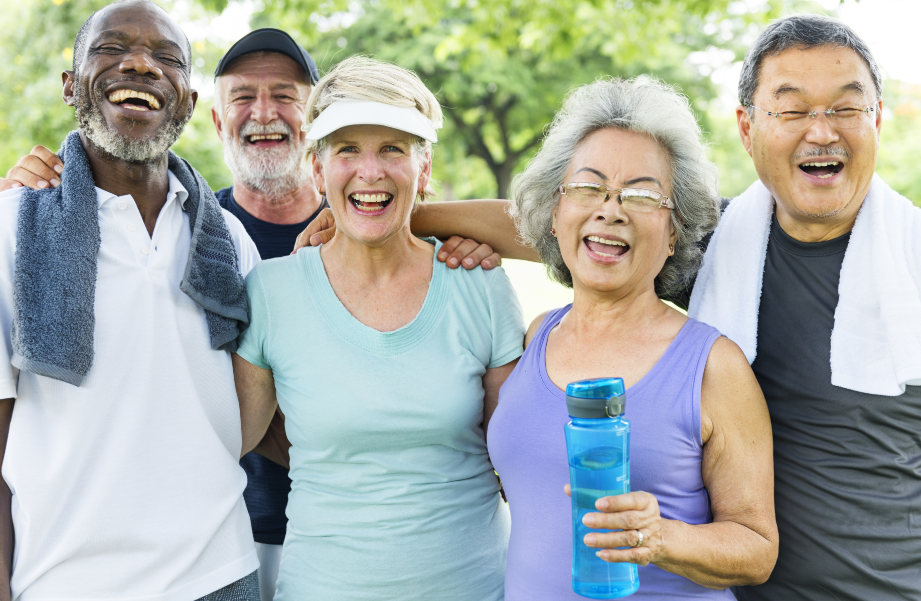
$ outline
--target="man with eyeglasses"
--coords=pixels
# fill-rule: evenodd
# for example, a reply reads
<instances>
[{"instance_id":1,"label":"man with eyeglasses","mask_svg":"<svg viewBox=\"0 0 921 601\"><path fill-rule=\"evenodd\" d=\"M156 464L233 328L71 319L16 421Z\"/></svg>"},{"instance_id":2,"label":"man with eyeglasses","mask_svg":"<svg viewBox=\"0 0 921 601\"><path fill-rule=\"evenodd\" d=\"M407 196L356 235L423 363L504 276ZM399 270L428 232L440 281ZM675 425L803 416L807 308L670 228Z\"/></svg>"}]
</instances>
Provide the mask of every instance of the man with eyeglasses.
<instances>
[{"instance_id":1,"label":"man with eyeglasses","mask_svg":"<svg viewBox=\"0 0 921 601\"><path fill-rule=\"evenodd\" d=\"M780 537L779 557L772 576L764 585L737 589L739 600L921 599L921 245L921 211L874 176L882 119L882 76L868 48L848 26L829 18L802 14L774 22L759 37L746 56L739 84L738 124L742 142L754 162L760 181L730 203L710 243L690 300L689 314L716 327L745 350L765 395L772 418L775 465L775 508Z\"/></svg>"}]
</instances>

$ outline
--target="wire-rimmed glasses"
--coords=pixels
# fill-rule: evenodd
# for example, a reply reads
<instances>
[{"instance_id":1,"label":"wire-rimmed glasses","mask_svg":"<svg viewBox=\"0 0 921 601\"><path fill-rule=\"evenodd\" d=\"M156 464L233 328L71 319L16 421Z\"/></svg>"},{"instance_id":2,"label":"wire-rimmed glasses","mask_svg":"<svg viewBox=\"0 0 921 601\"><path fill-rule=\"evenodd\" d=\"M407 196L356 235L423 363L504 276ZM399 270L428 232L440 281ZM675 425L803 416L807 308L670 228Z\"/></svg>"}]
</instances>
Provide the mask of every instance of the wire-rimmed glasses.
<instances>
[{"instance_id":1,"label":"wire-rimmed glasses","mask_svg":"<svg viewBox=\"0 0 921 601\"><path fill-rule=\"evenodd\" d=\"M829 124L836 128L849 129L856 128L867 123L866 117L877 111L875 106L868 106L862 109L850 107L823 110L818 112L807 105L798 105L782 111L769 111L753 105L745 105L749 108L756 109L775 119L785 130L795 133L807 130L817 118L819 114L824 114Z\"/></svg>"},{"instance_id":2,"label":"wire-rimmed glasses","mask_svg":"<svg viewBox=\"0 0 921 601\"><path fill-rule=\"evenodd\" d=\"M619 203L628 211L632 211L650 213L662 208L669 209L675 209L674 202L668 197L658 191L640 188L626 188L622 189L612 188L602 184L587 182L576 182L560 186L559 193L566 196L569 200L577 204L588 207L595 207L610 199L612 193L616 193Z\"/></svg>"}]
</instances>

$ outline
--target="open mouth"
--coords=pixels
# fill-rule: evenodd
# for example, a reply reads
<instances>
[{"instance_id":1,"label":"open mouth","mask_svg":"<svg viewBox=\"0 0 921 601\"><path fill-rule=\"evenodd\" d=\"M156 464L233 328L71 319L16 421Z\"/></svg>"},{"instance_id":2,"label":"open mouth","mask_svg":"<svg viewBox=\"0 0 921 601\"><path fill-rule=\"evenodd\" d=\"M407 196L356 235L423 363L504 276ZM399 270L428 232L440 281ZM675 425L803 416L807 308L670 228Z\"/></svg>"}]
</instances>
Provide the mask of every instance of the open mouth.
<instances>
[{"instance_id":1,"label":"open mouth","mask_svg":"<svg viewBox=\"0 0 921 601\"><path fill-rule=\"evenodd\" d=\"M162 107L159 100L151 94L129 89L119 89L109 94L108 99L112 103L123 108L138 111L147 111L158 110Z\"/></svg>"},{"instance_id":2,"label":"open mouth","mask_svg":"<svg viewBox=\"0 0 921 601\"><path fill-rule=\"evenodd\" d=\"M597 255L608 258L614 258L622 256L629 251L629 245L619 240L609 239L592 235L584 238L583 242L591 252Z\"/></svg>"},{"instance_id":3,"label":"open mouth","mask_svg":"<svg viewBox=\"0 0 921 601\"><path fill-rule=\"evenodd\" d=\"M384 193L367 194L353 193L348 198L351 203L360 213L371 214L381 213L393 201L393 195Z\"/></svg>"},{"instance_id":4,"label":"open mouth","mask_svg":"<svg viewBox=\"0 0 921 601\"><path fill-rule=\"evenodd\" d=\"M809 175L822 179L828 179L838 174L844 167L843 163L836 161L829 161L827 162L812 162L799 165L800 170Z\"/></svg>"},{"instance_id":5,"label":"open mouth","mask_svg":"<svg viewBox=\"0 0 921 601\"><path fill-rule=\"evenodd\" d=\"M262 133L260 134L253 134L244 136L245 141L250 145L259 146L269 146L287 142L288 138L288 135L283 133Z\"/></svg>"}]
</instances>

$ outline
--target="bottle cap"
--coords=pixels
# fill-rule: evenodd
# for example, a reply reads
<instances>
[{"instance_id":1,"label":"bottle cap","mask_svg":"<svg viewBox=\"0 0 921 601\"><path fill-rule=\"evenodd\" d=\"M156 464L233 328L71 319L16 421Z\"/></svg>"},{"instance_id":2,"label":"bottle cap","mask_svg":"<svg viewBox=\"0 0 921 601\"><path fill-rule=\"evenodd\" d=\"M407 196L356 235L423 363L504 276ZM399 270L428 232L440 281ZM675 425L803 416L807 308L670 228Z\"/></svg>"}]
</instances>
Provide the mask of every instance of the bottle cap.
<instances>
[{"instance_id":1,"label":"bottle cap","mask_svg":"<svg viewBox=\"0 0 921 601\"><path fill-rule=\"evenodd\" d=\"M567 385L567 405L569 416L577 418L595 418L616 417L623 414L625 409L625 391L622 378L596 378L573 382Z\"/></svg>"}]
</instances>

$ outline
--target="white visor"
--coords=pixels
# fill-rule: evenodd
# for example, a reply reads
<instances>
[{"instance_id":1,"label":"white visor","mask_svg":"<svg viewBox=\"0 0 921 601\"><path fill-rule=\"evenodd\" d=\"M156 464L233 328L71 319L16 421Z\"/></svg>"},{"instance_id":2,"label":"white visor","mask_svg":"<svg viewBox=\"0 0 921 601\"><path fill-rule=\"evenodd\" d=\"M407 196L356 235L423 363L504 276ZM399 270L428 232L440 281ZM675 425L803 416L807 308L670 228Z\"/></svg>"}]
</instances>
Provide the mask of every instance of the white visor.
<instances>
[{"instance_id":1,"label":"white visor","mask_svg":"<svg viewBox=\"0 0 921 601\"><path fill-rule=\"evenodd\" d=\"M318 117L310 124L307 139L318 140L341 128L352 125L381 125L416 135L433 143L437 142L437 133L430 120L420 113L417 109L408 107L399 107L372 101L361 101L341 100L335 102L322 111Z\"/></svg>"}]
</instances>

